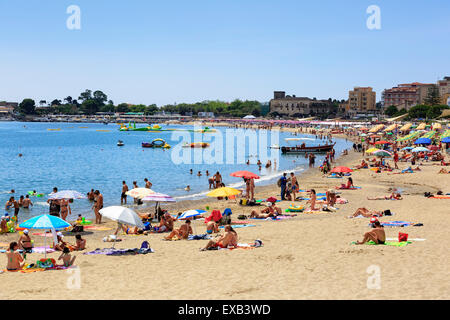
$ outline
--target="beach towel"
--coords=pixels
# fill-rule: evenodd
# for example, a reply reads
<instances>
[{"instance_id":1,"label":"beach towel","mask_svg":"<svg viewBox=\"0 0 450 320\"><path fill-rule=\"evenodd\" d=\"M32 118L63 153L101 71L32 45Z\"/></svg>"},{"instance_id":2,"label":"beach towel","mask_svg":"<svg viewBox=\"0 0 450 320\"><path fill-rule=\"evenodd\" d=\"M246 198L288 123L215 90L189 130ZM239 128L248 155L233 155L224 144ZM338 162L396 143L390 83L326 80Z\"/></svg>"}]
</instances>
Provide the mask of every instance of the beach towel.
<instances>
[{"instance_id":1,"label":"beach towel","mask_svg":"<svg viewBox=\"0 0 450 320\"><path fill-rule=\"evenodd\" d=\"M244 220L240 220L236 221L233 221L232 220L231 225L240 224L248 224L251 222Z\"/></svg>"},{"instance_id":2,"label":"beach towel","mask_svg":"<svg viewBox=\"0 0 450 320\"><path fill-rule=\"evenodd\" d=\"M437 196L432 196L428 198L439 199L450 199L450 196L449 196L435 195Z\"/></svg>"},{"instance_id":3,"label":"beach towel","mask_svg":"<svg viewBox=\"0 0 450 320\"><path fill-rule=\"evenodd\" d=\"M137 249L139 248L127 249L103 248L104 249L97 248L96 250L84 253L86 255L106 255L113 256L130 255L145 254L150 253L154 253L154 250L151 248L145 248Z\"/></svg>"},{"instance_id":4,"label":"beach towel","mask_svg":"<svg viewBox=\"0 0 450 320\"><path fill-rule=\"evenodd\" d=\"M244 249L252 249L257 248L259 247L255 247L254 243L239 243L238 242L237 247L222 248L218 248L218 250L227 250Z\"/></svg>"},{"instance_id":5,"label":"beach towel","mask_svg":"<svg viewBox=\"0 0 450 320\"><path fill-rule=\"evenodd\" d=\"M84 229L88 229L98 231L105 231L112 230L112 228L97 226L91 226L87 225L89 226L84 226Z\"/></svg>"},{"instance_id":6,"label":"beach towel","mask_svg":"<svg viewBox=\"0 0 450 320\"><path fill-rule=\"evenodd\" d=\"M232 225L233 228L239 228L252 227L256 227L256 225L250 224L238 224L236 225ZM221 226L218 228L222 229L226 227L225 226Z\"/></svg>"},{"instance_id":7,"label":"beach towel","mask_svg":"<svg viewBox=\"0 0 450 320\"><path fill-rule=\"evenodd\" d=\"M353 190L362 189L362 187L356 186L349 188L342 188L342 186L338 186L340 187L335 187L336 189L341 190Z\"/></svg>"},{"instance_id":8,"label":"beach towel","mask_svg":"<svg viewBox=\"0 0 450 320\"><path fill-rule=\"evenodd\" d=\"M365 243L365 245L378 245L382 246L382 245L398 247L403 247L413 242L409 241L400 242L396 241L387 241L383 244L377 244L374 242L372 241L368 241L370 242ZM352 242L351 244L356 244L356 242Z\"/></svg>"},{"instance_id":9,"label":"beach towel","mask_svg":"<svg viewBox=\"0 0 450 320\"><path fill-rule=\"evenodd\" d=\"M413 224L412 222L402 221L387 221L385 222L381 222L381 225L385 227L405 227L409 226Z\"/></svg>"},{"instance_id":10,"label":"beach towel","mask_svg":"<svg viewBox=\"0 0 450 320\"><path fill-rule=\"evenodd\" d=\"M2 270L5 272L11 272L30 273L39 272L53 270L65 270L71 268L75 267L74 266L66 267L62 265L57 265L51 268L30 268L24 267L23 269L11 271L6 269Z\"/></svg>"},{"instance_id":11,"label":"beach towel","mask_svg":"<svg viewBox=\"0 0 450 320\"><path fill-rule=\"evenodd\" d=\"M207 234L202 234L200 235L189 235L187 240L210 240L211 238L211 236Z\"/></svg>"}]
</instances>

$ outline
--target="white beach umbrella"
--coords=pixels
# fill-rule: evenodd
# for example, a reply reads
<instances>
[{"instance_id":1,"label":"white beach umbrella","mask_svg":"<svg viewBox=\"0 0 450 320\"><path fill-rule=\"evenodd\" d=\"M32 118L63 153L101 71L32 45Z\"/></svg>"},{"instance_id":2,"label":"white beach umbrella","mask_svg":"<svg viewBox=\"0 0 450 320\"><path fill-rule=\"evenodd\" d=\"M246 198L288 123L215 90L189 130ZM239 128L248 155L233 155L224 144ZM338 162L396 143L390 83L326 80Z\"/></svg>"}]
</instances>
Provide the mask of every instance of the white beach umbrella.
<instances>
[{"instance_id":1,"label":"white beach umbrella","mask_svg":"<svg viewBox=\"0 0 450 320\"><path fill-rule=\"evenodd\" d=\"M65 190L49 194L49 199L86 199L87 197L83 194L77 191L73 190Z\"/></svg>"},{"instance_id":2,"label":"white beach umbrella","mask_svg":"<svg viewBox=\"0 0 450 320\"><path fill-rule=\"evenodd\" d=\"M186 211L181 215L178 218L178 220L185 220L196 216L200 216L201 214L207 212L204 210L189 210L187 211Z\"/></svg>"},{"instance_id":3,"label":"white beach umbrella","mask_svg":"<svg viewBox=\"0 0 450 320\"><path fill-rule=\"evenodd\" d=\"M111 206L101 209L99 212L101 215L114 221L125 224L138 227L139 228L145 228L140 217L136 213L134 210L125 207L119 206Z\"/></svg>"}]
</instances>

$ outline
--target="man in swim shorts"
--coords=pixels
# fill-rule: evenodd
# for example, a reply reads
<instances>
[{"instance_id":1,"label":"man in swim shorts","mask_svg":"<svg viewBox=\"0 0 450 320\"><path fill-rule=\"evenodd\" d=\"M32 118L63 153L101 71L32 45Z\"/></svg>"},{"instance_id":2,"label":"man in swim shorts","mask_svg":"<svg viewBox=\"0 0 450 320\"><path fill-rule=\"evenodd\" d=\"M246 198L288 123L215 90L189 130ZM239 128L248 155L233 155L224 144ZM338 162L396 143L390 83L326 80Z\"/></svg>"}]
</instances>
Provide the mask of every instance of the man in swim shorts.
<instances>
[{"instance_id":1,"label":"man in swim shorts","mask_svg":"<svg viewBox=\"0 0 450 320\"><path fill-rule=\"evenodd\" d=\"M30 205L33 206L33 204L30 199L29 196L30 195L26 195L22 205L24 209L29 209Z\"/></svg>"},{"instance_id":2,"label":"man in swim shorts","mask_svg":"<svg viewBox=\"0 0 450 320\"><path fill-rule=\"evenodd\" d=\"M29 231L26 229L25 229L19 239L19 243L18 244L20 249L22 249L27 253L31 253L32 251L32 244L31 239L29 235Z\"/></svg>"},{"instance_id":3,"label":"man in swim shorts","mask_svg":"<svg viewBox=\"0 0 450 320\"><path fill-rule=\"evenodd\" d=\"M18 215L20 209L19 204L14 198L13 196L12 199L12 203L14 207L14 215L17 219Z\"/></svg>"},{"instance_id":4,"label":"man in swim shorts","mask_svg":"<svg viewBox=\"0 0 450 320\"><path fill-rule=\"evenodd\" d=\"M11 242L10 245L9 249L6 253L7 259L7 267L6 267L8 271L16 271L20 270L23 266L24 262L24 260L22 256L18 251L17 253L18 247L18 246L17 242Z\"/></svg>"},{"instance_id":5,"label":"man in swim shorts","mask_svg":"<svg viewBox=\"0 0 450 320\"><path fill-rule=\"evenodd\" d=\"M221 248L236 247L237 245L238 237L236 231L230 226L232 225L228 225L226 226L225 227L225 233L221 236L215 240L210 240L206 246L199 250L204 251L214 247L217 248Z\"/></svg>"},{"instance_id":6,"label":"man in swim shorts","mask_svg":"<svg viewBox=\"0 0 450 320\"><path fill-rule=\"evenodd\" d=\"M121 182L123 183L121 197L121 206L123 203L127 204L127 197L126 192L129 190L127 185L125 181Z\"/></svg>"},{"instance_id":7,"label":"man in swim shorts","mask_svg":"<svg viewBox=\"0 0 450 320\"><path fill-rule=\"evenodd\" d=\"M144 180L145 184L145 188L151 189L152 185L152 184L146 177Z\"/></svg>"}]
</instances>

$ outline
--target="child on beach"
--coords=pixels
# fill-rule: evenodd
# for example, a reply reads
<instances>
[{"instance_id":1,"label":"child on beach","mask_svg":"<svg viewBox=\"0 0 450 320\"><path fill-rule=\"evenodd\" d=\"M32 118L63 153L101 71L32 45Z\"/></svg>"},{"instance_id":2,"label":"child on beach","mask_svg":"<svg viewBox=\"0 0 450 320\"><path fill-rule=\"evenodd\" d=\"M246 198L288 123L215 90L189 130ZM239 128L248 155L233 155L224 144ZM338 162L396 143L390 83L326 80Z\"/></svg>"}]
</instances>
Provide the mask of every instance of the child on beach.
<instances>
[{"instance_id":1,"label":"child on beach","mask_svg":"<svg viewBox=\"0 0 450 320\"><path fill-rule=\"evenodd\" d=\"M72 266L76 258L76 256L72 257L70 253L70 249L67 247L65 247L62 253L58 259L63 261L63 265L66 267Z\"/></svg>"},{"instance_id":2,"label":"child on beach","mask_svg":"<svg viewBox=\"0 0 450 320\"><path fill-rule=\"evenodd\" d=\"M76 238L76 243L74 247L74 250L79 251L84 250L86 247L86 240L82 238L80 234L78 234L74 237Z\"/></svg>"}]
</instances>

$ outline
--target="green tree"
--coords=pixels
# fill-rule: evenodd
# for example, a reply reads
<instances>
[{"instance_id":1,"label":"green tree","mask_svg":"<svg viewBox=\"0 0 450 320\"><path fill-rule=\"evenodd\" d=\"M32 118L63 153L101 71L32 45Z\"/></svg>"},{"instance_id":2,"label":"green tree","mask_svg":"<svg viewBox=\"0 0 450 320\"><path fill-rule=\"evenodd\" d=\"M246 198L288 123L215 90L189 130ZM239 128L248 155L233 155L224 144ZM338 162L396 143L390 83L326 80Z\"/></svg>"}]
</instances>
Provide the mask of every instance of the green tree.
<instances>
[{"instance_id":1,"label":"green tree","mask_svg":"<svg viewBox=\"0 0 450 320\"><path fill-rule=\"evenodd\" d=\"M81 93L78 99L79 100L81 100L83 102L87 100L93 99L92 98L92 91L88 89L85 90L85 91Z\"/></svg>"},{"instance_id":2,"label":"green tree","mask_svg":"<svg viewBox=\"0 0 450 320\"><path fill-rule=\"evenodd\" d=\"M430 107L427 113L427 118L432 119L434 119L438 117L442 114L442 110L447 109L448 109L448 106L444 105L435 105Z\"/></svg>"},{"instance_id":3,"label":"green tree","mask_svg":"<svg viewBox=\"0 0 450 320\"><path fill-rule=\"evenodd\" d=\"M410 109L408 113L410 118L412 119L425 118L427 117L427 112L429 111L430 107L426 105L416 105Z\"/></svg>"},{"instance_id":4,"label":"green tree","mask_svg":"<svg viewBox=\"0 0 450 320\"><path fill-rule=\"evenodd\" d=\"M103 106L106 103L107 99L107 95L101 91L99 90L98 90L93 93L93 97L92 99L97 103L99 107Z\"/></svg>"},{"instance_id":5,"label":"green tree","mask_svg":"<svg viewBox=\"0 0 450 320\"><path fill-rule=\"evenodd\" d=\"M438 105L440 102L439 90L437 86L435 85L428 87L427 97L424 99L424 103L429 106L431 106Z\"/></svg>"},{"instance_id":6,"label":"green tree","mask_svg":"<svg viewBox=\"0 0 450 320\"><path fill-rule=\"evenodd\" d=\"M35 101L32 99L26 98L28 99L24 99L19 105L18 111L23 114L35 114L35 110L36 106L35 105Z\"/></svg>"},{"instance_id":7,"label":"green tree","mask_svg":"<svg viewBox=\"0 0 450 320\"><path fill-rule=\"evenodd\" d=\"M127 103L123 103L119 104L116 108L116 112L125 112L123 113L129 112L129 107Z\"/></svg>"},{"instance_id":8,"label":"green tree","mask_svg":"<svg viewBox=\"0 0 450 320\"><path fill-rule=\"evenodd\" d=\"M394 116L398 111L397 107L394 105L390 105L392 106L387 107L385 111L385 114L389 116L390 117Z\"/></svg>"},{"instance_id":9,"label":"green tree","mask_svg":"<svg viewBox=\"0 0 450 320\"><path fill-rule=\"evenodd\" d=\"M96 101L92 99L88 99L90 100L86 100L82 103L81 108L84 113L92 115L99 111L100 107Z\"/></svg>"}]
</instances>

